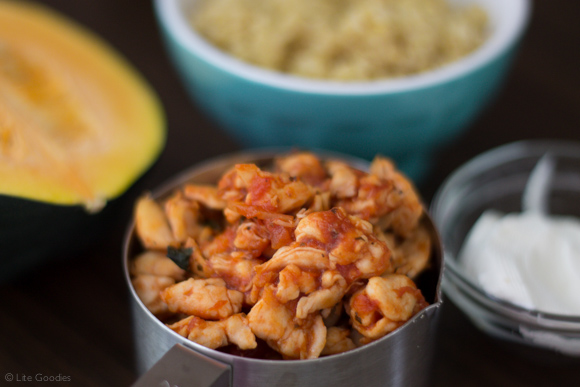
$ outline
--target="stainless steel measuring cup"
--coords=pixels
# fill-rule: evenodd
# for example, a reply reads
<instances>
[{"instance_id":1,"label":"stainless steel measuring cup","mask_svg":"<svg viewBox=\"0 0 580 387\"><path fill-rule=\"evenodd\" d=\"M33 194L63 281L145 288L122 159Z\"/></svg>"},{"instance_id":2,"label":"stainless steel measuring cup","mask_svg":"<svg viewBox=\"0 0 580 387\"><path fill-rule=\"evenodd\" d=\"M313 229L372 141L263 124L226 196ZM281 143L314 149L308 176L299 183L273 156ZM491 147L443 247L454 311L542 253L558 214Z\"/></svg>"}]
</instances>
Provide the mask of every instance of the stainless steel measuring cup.
<instances>
[{"instance_id":1,"label":"stainless steel measuring cup","mask_svg":"<svg viewBox=\"0 0 580 387\"><path fill-rule=\"evenodd\" d=\"M239 387L290 386L419 386L427 384L430 374L430 367L434 349L437 319L442 302L440 287L443 270L442 249L438 234L429 216L423 219L432 235L432 262L430 268L416 281L430 305L421 311L405 324L381 339L356 349L340 354L308 360L262 360L237 356L204 347L177 334L150 313L140 300L131 284L128 261L139 252L140 247L134 232L134 224L130 225L126 233L123 255L124 273L129 290L132 313L137 372L140 376L135 386L234 386ZM261 167L271 163L274 157L287 151L283 149L267 149L239 153L217 158L198 165L184 172L153 193L155 198L162 198L187 182L199 184L215 184L221 175L235 163L254 163ZM329 152L315 152L323 158L339 158L362 170L367 170L367 161Z\"/></svg>"}]
</instances>

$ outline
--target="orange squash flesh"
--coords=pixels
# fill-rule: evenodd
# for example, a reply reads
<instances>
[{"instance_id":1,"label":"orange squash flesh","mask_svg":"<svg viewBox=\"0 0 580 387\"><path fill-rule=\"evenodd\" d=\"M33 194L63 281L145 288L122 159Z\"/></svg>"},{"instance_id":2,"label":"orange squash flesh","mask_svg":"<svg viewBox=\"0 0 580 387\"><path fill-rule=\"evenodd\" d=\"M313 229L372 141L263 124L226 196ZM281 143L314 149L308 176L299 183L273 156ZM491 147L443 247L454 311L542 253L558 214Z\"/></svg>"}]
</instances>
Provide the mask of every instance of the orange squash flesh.
<instances>
[{"instance_id":1,"label":"orange squash flesh","mask_svg":"<svg viewBox=\"0 0 580 387\"><path fill-rule=\"evenodd\" d=\"M0 1L0 194L62 205L82 205L93 211L100 210L107 201L120 195L156 160L165 143L165 121L162 107L153 90L127 62L103 41L82 27L45 7L21 1Z\"/></svg>"}]
</instances>

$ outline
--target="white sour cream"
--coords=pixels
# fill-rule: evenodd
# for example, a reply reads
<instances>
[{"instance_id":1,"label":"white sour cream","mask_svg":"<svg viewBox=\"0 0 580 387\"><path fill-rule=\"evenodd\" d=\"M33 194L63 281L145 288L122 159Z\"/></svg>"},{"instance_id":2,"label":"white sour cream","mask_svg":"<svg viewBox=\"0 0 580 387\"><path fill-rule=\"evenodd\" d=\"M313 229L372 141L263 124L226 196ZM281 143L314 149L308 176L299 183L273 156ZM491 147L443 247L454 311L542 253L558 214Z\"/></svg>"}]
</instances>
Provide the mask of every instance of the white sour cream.
<instances>
[{"instance_id":1,"label":"white sour cream","mask_svg":"<svg viewBox=\"0 0 580 387\"><path fill-rule=\"evenodd\" d=\"M549 313L580 316L580 220L572 217L556 216L549 216L547 196L556 162L547 154L538 163L531 174L522 198L523 213L504 214L491 210L484 212L470 231L459 254L459 264L463 268L465 275L491 295L529 309Z\"/></svg>"},{"instance_id":2,"label":"white sour cream","mask_svg":"<svg viewBox=\"0 0 580 387\"><path fill-rule=\"evenodd\" d=\"M464 270L465 275L491 295L529 309L550 313L569 315L580 315L580 222L577 218L548 216L531 211L503 215L494 211L487 211L479 219L470 232L460 254L459 261Z\"/></svg>"}]
</instances>

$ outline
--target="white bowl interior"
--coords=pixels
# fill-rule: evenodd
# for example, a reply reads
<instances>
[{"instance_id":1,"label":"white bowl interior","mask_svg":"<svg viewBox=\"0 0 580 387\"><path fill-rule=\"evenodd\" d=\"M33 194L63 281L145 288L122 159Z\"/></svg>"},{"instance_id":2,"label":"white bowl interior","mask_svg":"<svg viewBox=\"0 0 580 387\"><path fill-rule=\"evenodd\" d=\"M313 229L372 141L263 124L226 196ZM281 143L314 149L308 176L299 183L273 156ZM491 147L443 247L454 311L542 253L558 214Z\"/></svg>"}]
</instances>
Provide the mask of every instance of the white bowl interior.
<instances>
[{"instance_id":1,"label":"white bowl interior","mask_svg":"<svg viewBox=\"0 0 580 387\"><path fill-rule=\"evenodd\" d=\"M221 51L209 43L196 33L187 20L187 15L198 0L154 0L160 20L180 44L214 66L251 81L294 91L325 94L346 94L353 95L394 93L427 87L456 78L475 70L507 51L517 42L523 33L529 19L531 8L531 0L447 0L454 4L478 4L488 13L490 20L490 35L486 42L477 50L461 59L436 69L422 73L399 78L366 82L345 82L309 79L268 70L241 61Z\"/></svg>"}]
</instances>

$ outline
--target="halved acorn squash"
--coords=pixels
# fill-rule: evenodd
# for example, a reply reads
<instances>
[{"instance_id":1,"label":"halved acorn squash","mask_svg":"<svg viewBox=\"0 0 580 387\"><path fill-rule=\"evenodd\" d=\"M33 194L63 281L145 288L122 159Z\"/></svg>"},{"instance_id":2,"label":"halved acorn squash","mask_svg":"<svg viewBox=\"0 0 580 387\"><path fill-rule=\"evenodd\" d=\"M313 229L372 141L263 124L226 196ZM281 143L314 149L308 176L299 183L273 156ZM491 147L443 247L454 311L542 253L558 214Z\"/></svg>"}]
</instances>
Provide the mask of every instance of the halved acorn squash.
<instances>
[{"instance_id":1,"label":"halved acorn squash","mask_svg":"<svg viewBox=\"0 0 580 387\"><path fill-rule=\"evenodd\" d=\"M97 217L88 213L100 212L106 203L124 193L156 160L164 145L166 136L164 113L156 94L135 69L101 39L81 26L44 6L29 2L0 0L0 278L6 275L4 267L8 260L25 261L53 254L73 240L82 222ZM40 242L35 242L38 236L24 232L41 234ZM53 228L62 235L50 235ZM18 246L12 242L16 235Z\"/></svg>"}]
</instances>

